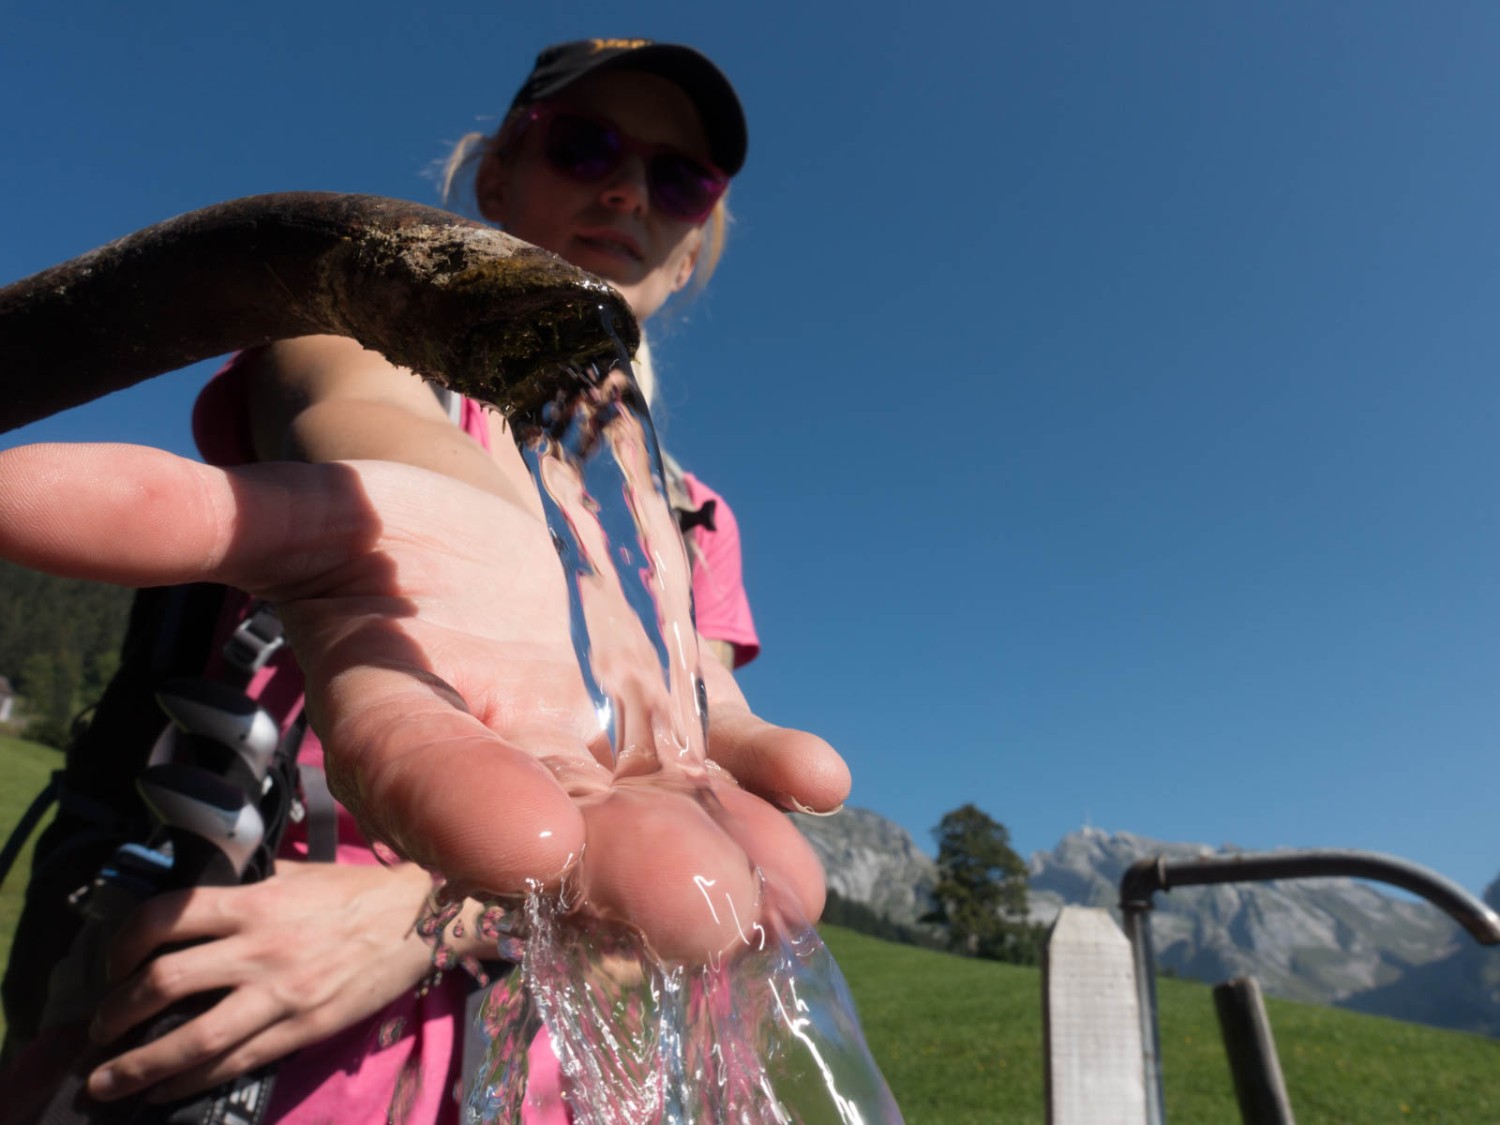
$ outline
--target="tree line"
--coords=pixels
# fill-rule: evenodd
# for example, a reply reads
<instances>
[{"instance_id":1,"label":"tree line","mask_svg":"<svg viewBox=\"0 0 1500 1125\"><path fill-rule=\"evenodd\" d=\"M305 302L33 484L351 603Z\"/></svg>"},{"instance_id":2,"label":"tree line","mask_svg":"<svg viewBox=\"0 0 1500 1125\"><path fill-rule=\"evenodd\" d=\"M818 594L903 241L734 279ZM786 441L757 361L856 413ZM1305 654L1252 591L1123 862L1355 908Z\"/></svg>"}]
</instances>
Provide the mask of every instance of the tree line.
<instances>
[{"instance_id":1,"label":"tree line","mask_svg":"<svg viewBox=\"0 0 1500 1125\"><path fill-rule=\"evenodd\" d=\"M29 739L62 748L75 715L97 700L117 668L133 590L84 580L55 578L0 559L0 674L10 680L26 722L23 733Z\"/></svg>"}]
</instances>

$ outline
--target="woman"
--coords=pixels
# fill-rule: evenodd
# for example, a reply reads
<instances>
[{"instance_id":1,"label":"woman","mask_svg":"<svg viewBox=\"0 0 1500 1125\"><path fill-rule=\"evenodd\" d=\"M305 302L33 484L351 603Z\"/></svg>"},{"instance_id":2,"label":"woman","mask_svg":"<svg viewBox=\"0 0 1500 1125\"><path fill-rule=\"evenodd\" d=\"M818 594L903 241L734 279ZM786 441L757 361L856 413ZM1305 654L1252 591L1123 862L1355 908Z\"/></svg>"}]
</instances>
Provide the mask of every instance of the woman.
<instances>
[{"instance_id":1,"label":"woman","mask_svg":"<svg viewBox=\"0 0 1500 1125\"><path fill-rule=\"evenodd\" d=\"M421 841L405 833L421 806L454 808L464 794L439 793L452 746L475 741L474 718L506 737L505 818L549 840L550 852L493 849L484 866L491 891L553 881L588 841L605 861L632 854L606 841L634 837L653 816L669 829L691 811L615 801L586 747L599 736L582 704L535 490L499 416L463 403L455 420L428 385L343 338L304 337L238 356L201 399L194 424L210 463L396 461L469 485L427 490L418 516L400 498L420 490L421 476L370 465L356 471L361 494L382 516L383 533L408 518L442 544L467 511L510 582L494 613L511 648L470 661L516 670L507 690L550 718L551 727L487 716L483 691L450 672L439 682L445 713L430 716L432 681L453 642L429 643L418 628L468 625L471 603L444 620L438 598L424 602L415 625L390 610L374 644L348 605L369 597L370 576L333 561L311 579L299 560L327 545L280 514L265 541L288 535L291 548L228 567L239 583L280 603L307 675L313 724L331 744L368 745L372 762L403 733L422 753L395 753L344 790L370 800L355 811L405 854L455 857L467 846L468 816L430 825ZM380 867L347 813L340 813L338 864L301 863L306 843L292 834L289 859L264 883L224 890L201 888L152 900L129 923L111 950L111 978L121 982L101 1005L93 1034L105 1044L184 996L225 989L228 997L169 1036L113 1059L91 1075L89 1091L106 1101L149 1088L153 1097L177 1098L279 1057L273 1121L453 1121L465 982L453 975L417 995L431 969L429 948L412 933L412 921L431 893L430 877L418 866ZM643 321L716 262L724 229L723 193L746 155L744 119L730 84L707 59L688 48L633 40L589 40L544 50L498 131L476 150L476 201L483 216L611 282ZM690 532L705 562L693 575L701 628L726 666L752 658L758 645L741 585L734 520L720 498L687 476L689 506L713 521ZM808 738L809 773L778 771L725 679L710 677L710 692L730 703L720 740L743 749L749 787L772 792L781 806L833 807L848 788L842 762ZM786 869L809 917L822 907L816 860L770 806L727 784L715 788L747 828L741 844L761 863ZM655 855L649 889L628 870L598 876L601 908L667 934L674 911L694 917L677 932L699 943L703 901L668 901L674 858ZM339 527L339 484L275 468L275 482L294 478L298 517ZM394 687L372 652L398 632L434 657ZM570 764L536 774L539 753L567 741ZM484 956L471 910L455 951ZM269 479L262 473L238 477L237 506ZM223 574L177 560L174 580ZM28 562L57 566L57 557L26 543ZM689 882L702 856L682 855L678 873ZM476 776L472 753L450 777ZM322 749L312 739L303 760L317 764ZM156 948L199 942L149 961ZM162 573L143 565L118 581ZM412 534L380 557L395 560ZM483 769L500 769L489 745ZM191 506L178 517L193 528Z\"/></svg>"}]
</instances>

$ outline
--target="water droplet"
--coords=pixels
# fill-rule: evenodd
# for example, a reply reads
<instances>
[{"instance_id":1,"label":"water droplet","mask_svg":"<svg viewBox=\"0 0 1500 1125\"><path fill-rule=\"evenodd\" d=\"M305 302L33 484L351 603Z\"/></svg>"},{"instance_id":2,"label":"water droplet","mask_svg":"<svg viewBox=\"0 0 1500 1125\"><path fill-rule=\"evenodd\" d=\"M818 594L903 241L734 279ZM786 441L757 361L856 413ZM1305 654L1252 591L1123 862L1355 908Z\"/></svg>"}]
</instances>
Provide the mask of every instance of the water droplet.
<instances>
[{"instance_id":1,"label":"water droplet","mask_svg":"<svg viewBox=\"0 0 1500 1125\"><path fill-rule=\"evenodd\" d=\"M383 841L376 840L371 844L371 848L377 859L383 865L389 867L401 865L404 861L394 849Z\"/></svg>"}]
</instances>

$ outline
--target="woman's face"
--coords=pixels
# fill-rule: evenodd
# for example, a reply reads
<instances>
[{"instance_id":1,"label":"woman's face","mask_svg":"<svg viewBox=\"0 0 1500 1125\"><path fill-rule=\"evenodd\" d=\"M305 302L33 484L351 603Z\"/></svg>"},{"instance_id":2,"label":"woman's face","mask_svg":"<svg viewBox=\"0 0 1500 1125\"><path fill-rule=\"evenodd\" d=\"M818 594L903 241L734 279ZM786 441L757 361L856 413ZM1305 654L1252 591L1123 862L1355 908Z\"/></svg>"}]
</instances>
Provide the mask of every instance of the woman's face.
<instances>
[{"instance_id":1,"label":"woman's face","mask_svg":"<svg viewBox=\"0 0 1500 1125\"><path fill-rule=\"evenodd\" d=\"M651 205L643 156L629 152L620 166L602 180L583 184L553 169L541 151L540 129L531 128L501 156L492 152L480 166L476 186L481 213L520 239L556 253L577 266L605 279L621 292L638 318L645 320L689 280L702 242L702 226L665 215ZM651 74L623 71L585 76L555 100L584 114L609 120L627 135L647 144L672 146L706 162L709 148L693 103L677 85Z\"/></svg>"}]
</instances>

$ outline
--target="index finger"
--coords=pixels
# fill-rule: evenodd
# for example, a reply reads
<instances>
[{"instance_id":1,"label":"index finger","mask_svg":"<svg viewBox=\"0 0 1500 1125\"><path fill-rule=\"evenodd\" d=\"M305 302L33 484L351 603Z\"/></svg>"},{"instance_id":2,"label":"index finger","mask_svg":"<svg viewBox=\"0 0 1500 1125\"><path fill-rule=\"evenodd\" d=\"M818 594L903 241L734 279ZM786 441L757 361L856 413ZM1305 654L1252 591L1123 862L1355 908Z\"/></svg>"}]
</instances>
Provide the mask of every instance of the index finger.
<instances>
[{"instance_id":1,"label":"index finger","mask_svg":"<svg viewBox=\"0 0 1500 1125\"><path fill-rule=\"evenodd\" d=\"M220 582L256 592L304 582L352 554L369 549L379 532L380 522L356 472L343 465L267 464L224 471L153 449L126 445L52 445L27 446L0 452L0 556L54 574L139 587L201 581Z\"/></svg>"}]
</instances>

